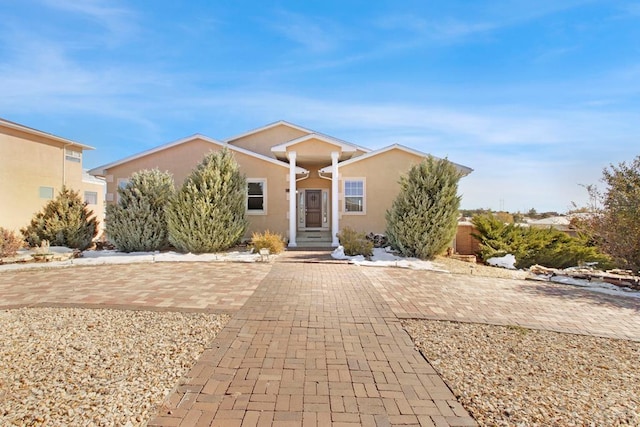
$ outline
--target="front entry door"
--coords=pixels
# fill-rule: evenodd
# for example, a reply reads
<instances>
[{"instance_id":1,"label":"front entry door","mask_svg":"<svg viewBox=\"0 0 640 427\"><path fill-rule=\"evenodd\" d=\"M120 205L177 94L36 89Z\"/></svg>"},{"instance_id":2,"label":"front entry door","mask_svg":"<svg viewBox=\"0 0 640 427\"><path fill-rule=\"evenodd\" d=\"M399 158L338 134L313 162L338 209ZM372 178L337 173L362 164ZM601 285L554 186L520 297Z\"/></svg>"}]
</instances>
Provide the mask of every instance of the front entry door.
<instances>
[{"instance_id":1,"label":"front entry door","mask_svg":"<svg viewBox=\"0 0 640 427\"><path fill-rule=\"evenodd\" d=\"M305 201L306 205L305 222L306 227L311 228L321 227L322 223L321 212L321 190L305 190Z\"/></svg>"}]
</instances>

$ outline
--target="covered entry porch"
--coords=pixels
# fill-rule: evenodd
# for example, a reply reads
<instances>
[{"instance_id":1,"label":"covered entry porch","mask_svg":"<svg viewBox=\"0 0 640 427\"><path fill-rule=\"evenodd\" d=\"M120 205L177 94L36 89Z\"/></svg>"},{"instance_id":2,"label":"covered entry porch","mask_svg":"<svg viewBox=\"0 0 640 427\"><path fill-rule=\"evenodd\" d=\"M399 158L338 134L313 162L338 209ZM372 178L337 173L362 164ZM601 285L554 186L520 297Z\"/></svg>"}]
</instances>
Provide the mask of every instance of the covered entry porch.
<instances>
[{"instance_id":1,"label":"covered entry porch","mask_svg":"<svg viewBox=\"0 0 640 427\"><path fill-rule=\"evenodd\" d=\"M359 151L357 147L323 135L312 134L275 146L271 150L278 159L289 162L288 188L289 198L288 220L289 224L289 247L306 246L314 246L318 243L333 247L338 247L339 217L339 162L350 158ZM298 168L303 168L305 173L295 173ZM330 172L322 172L323 168L330 168Z\"/></svg>"}]
</instances>

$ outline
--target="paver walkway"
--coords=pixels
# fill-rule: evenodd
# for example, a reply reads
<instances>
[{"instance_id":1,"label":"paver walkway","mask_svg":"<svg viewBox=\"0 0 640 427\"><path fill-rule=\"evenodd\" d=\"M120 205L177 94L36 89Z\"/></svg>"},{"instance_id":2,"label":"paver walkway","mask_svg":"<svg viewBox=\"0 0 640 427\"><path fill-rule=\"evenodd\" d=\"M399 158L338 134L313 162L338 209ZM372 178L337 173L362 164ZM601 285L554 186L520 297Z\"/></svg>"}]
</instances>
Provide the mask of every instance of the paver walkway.
<instances>
[{"instance_id":1,"label":"paver walkway","mask_svg":"<svg viewBox=\"0 0 640 427\"><path fill-rule=\"evenodd\" d=\"M640 341L640 299L608 295L572 286L543 282L501 279L424 271L413 271L402 269L363 268L362 271L392 310L400 318L417 318L472 322L502 325L517 325L530 328Z\"/></svg>"},{"instance_id":2,"label":"paver walkway","mask_svg":"<svg viewBox=\"0 0 640 427\"><path fill-rule=\"evenodd\" d=\"M47 268L34 270L0 271L0 308L31 306L72 306L158 310L176 310L222 312L233 312L242 307L271 268L270 264L256 263L216 263L158 263L107 265L79 267Z\"/></svg>"},{"instance_id":3,"label":"paver walkway","mask_svg":"<svg viewBox=\"0 0 640 427\"><path fill-rule=\"evenodd\" d=\"M287 252L274 264L202 263L167 263L99 266L21 271L0 271L0 309L22 306L61 305L169 310L226 311L234 316L169 400L169 406L152 421L152 425L305 425L350 424L385 425L408 423L428 425L474 424L429 365L419 356L399 322L410 317L517 325L567 332L640 340L640 299L608 296L565 285L497 279L388 268L359 267L331 261L326 253Z\"/></svg>"},{"instance_id":4,"label":"paver walkway","mask_svg":"<svg viewBox=\"0 0 640 427\"><path fill-rule=\"evenodd\" d=\"M216 426L295 425L313 426L342 425L386 426L391 425L475 425L474 421L457 401L445 384L415 348L397 318L357 267L320 264L286 264L286 255L268 274L253 294L222 331L187 376L188 380L171 396L168 407L148 424L152 426L179 426L210 425Z\"/></svg>"}]
</instances>

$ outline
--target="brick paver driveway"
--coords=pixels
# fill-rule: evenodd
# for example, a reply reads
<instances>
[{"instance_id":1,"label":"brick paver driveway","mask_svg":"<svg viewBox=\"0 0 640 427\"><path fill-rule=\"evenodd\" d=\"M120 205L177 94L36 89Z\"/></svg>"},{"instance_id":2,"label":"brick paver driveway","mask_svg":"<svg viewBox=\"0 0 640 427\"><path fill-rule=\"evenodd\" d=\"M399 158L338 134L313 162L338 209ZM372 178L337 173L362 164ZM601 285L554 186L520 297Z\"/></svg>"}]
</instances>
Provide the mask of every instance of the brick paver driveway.
<instances>
[{"instance_id":1,"label":"brick paver driveway","mask_svg":"<svg viewBox=\"0 0 640 427\"><path fill-rule=\"evenodd\" d=\"M169 405L151 421L150 425L396 425L475 425L431 367L417 352L399 323L402 318L412 317L521 325L538 328L640 340L640 300L630 298L610 297L566 286L511 280L504 280L395 269L365 268L330 262L326 255L289 252L271 264L170 263L85 267L31 271L0 272L0 308L29 305L68 305L176 310L228 311L234 316L169 398Z\"/></svg>"}]
</instances>

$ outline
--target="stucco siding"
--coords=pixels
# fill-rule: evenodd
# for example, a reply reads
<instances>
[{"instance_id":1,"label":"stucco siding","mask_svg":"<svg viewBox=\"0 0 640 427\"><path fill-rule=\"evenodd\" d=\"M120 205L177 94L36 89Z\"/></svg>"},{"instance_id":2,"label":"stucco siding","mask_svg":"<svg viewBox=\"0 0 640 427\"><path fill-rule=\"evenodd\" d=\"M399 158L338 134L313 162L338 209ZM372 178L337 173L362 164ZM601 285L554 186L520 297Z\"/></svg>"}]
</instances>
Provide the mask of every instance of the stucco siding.
<instances>
[{"instance_id":1,"label":"stucco siding","mask_svg":"<svg viewBox=\"0 0 640 427\"><path fill-rule=\"evenodd\" d=\"M287 151L295 151L300 162L303 162L305 158L315 159L320 158L325 158L326 163L322 164L321 167L326 166L331 164L331 152L340 151L340 147L312 137L311 139L289 146Z\"/></svg>"},{"instance_id":2,"label":"stucco siding","mask_svg":"<svg viewBox=\"0 0 640 427\"><path fill-rule=\"evenodd\" d=\"M235 152L235 157L240 167L241 172L245 175L247 179L266 179L266 196L265 201L266 213L262 215L258 214L247 214L246 217L249 221L250 225L245 236L250 237L252 232L262 232L266 230L279 233L285 237L288 237L288 192L289 184L287 179L288 175L288 168L277 165L243 153Z\"/></svg>"},{"instance_id":3,"label":"stucco siding","mask_svg":"<svg viewBox=\"0 0 640 427\"><path fill-rule=\"evenodd\" d=\"M281 124L276 126L232 140L227 141L231 144L270 157L274 157L270 147L310 134L309 133Z\"/></svg>"},{"instance_id":4,"label":"stucco siding","mask_svg":"<svg viewBox=\"0 0 640 427\"><path fill-rule=\"evenodd\" d=\"M206 154L213 150L219 149L218 145L199 139L194 140L143 156L113 167L106 170L108 202L113 202L117 201L117 188L120 180L128 180L132 174L139 171L157 168L161 171L170 171L177 186L180 186L193 169L200 163Z\"/></svg>"},{"instance_id":5,"label":"stucco siding","mask_svg":"<svg viewBox=\"0 0 640 427\"><path fill-rule=\"evenodd\" d=\"M117 203L117 185L122 180L127 180L132 174L141 170L157 168L162 171L169 171L173 176L176 188L180 188L186 178L208 153L221 150L222 146L199 139L190 141L159 151L150 154L113 167L106 170L108 203ZM267 229L286 235L288 220L287 216L288 202L287 194L288 184L287 180L288 172L287 168L250 155L231 150L240 167L240 171L249 179L260 179L266 182L265 212L261 214L247 214L250 225L247 231L247 238L255 231L263 231Z\"/></svg>"},{"instance_id":6,"label":"stucco siding","mask_svg":"<svg viewBox=\"0 0 640 427\"><path fill-rule=\"evenodd\" d=\"M339 198L340 228L349 227L362 232L384 233L386 228L385 212L390 208L400 189L399 181L401 176L407 173L412 166L421 162L423 158L398 149L395 149L340 167L339 171L340 175L339 188L340 194ZM344 182L351 179L365 179L365 211L361 213L346 213L344 207Z\"/></svg>"},{"instance_id":7,"label":"stucco siding","mask_svg":"<svg viewBox=\"0 0 640 427\"><path fill-rule=\"evenodd\" d=\"M50 199L41 197L41 188L52 189L51 194L55 197L62 188L63 184L76 191L82 190L82 150L76 146L72 149L81 154L77 161L66 160L62 142L49 140L45 137L31 134L14 129L0 127L0 158L2 162L0 169L0 226L16 231L28 224L35 213L41 210Z\"/></svg>"}]
</instances>

